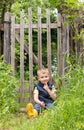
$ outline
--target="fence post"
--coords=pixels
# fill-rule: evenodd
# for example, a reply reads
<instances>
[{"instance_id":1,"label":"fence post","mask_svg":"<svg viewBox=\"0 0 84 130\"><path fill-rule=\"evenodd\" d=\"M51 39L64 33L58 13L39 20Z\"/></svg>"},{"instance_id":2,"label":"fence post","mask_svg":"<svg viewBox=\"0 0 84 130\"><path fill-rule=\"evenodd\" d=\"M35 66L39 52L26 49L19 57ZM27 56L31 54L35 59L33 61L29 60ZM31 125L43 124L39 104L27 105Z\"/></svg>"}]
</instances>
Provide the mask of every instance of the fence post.
<instances>
[{"instance_id":1,"label":"fence post","mask_svg":"<svg viewBox=\"0 0 84 130\"><path fill-rule=\"evenodd\" d=\"M4 24L4 61L6 64L10 63L10 16L9 12L7 12L5 13Z\"/></svg>"}]
</instances>

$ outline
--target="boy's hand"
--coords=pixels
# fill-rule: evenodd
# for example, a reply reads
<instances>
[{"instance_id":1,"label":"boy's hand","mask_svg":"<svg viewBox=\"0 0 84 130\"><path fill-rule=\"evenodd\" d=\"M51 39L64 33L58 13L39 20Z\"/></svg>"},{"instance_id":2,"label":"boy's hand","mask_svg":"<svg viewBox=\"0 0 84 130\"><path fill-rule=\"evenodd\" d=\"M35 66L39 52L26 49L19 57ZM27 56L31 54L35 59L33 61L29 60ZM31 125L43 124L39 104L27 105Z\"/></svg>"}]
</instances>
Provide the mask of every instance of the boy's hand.
<instances>
[{"instance_id":1,"label":"boy's hand","mask_svg":"<svg viewBox=\"0 0 84 130\"><path fill-rule=\"evenodd\" d=\"M40 103L41 107L45 107L45 104L42 100Z\"/></svg>"},{"instance_id":2,"label":"boy's hand","mask_svg":"<svg viewBox=\"0 0 84 130\"><path fill-rule=\"evenodd\" d=\"M48 83L44 84L44 87L43 87L47 92L49 89L49 88L47 84Z\"/></svg>"}]
</instances>

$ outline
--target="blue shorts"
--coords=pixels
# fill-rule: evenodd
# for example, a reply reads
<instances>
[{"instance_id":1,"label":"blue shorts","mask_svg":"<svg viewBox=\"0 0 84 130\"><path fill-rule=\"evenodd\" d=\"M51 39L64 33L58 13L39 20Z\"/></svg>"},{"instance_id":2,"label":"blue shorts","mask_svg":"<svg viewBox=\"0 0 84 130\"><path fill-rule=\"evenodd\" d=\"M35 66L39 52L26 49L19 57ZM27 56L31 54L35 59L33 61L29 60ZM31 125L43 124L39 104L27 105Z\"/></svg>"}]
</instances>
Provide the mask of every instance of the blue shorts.
<instances>
[{"instance_id":1,"label":"blue shorts","mask_svg":"<svg viewBox=\"0 0 84 130\"><path fill-rule=\"evenodd\" d=\"M41 106L39 104L35 104L34 106L34 110L35 108L39 113L41 110ZM45 106L44 110L45 109L47 109L51 107L52 105L52 103L46 103Z\"/></svg>"}]
</instances>

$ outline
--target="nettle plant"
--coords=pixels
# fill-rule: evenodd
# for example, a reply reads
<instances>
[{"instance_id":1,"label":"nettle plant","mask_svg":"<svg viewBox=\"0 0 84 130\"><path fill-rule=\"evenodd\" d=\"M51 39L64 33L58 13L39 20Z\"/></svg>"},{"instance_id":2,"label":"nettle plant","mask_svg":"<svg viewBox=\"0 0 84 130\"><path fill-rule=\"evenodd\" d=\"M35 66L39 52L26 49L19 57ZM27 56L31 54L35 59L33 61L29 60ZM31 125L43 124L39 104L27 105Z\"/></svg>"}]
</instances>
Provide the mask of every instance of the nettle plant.
<instances>
[{"instance_id":1,"label":"nettle plant","mask_svg":"<svg viewBox=\"0 0 84 130\"><path fill-rule=\"evenodd\" d=\"M17 85L17 80L11 75L12 71L11 66L10 65L6 65L3 61L0 61L0 115L1 115L13 112L15 111L17 104L16 106L16 101L15 100L17 96L17 94L15 90L15 89Z\"/></svg>"}]
</instances>

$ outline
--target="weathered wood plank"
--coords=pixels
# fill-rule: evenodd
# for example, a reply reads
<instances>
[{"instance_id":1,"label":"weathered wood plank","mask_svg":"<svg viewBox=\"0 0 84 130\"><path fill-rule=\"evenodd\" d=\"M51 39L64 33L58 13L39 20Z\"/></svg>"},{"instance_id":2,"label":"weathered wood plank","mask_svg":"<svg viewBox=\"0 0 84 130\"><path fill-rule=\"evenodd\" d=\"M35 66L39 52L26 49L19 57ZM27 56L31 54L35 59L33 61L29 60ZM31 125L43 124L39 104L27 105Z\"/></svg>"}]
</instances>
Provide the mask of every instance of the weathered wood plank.
<instances>
[{"instance_id":1,"label":"weathered wood plank","mask_svg":"<svg viewBox=\"0 0 84 130\"><path fill-rule=\"evenodd\" d=\"M62 39L63 43L63 63L62 74L64 75L66 71L67 63L66 61L69 56L69 27L68 22L66 26L63 26L62 32L62 36L63 40ZM68 21L67 20L64 16L64 21Z\"/></svg>"},{"instance_id":2,"label":"weathered wood plank","mask_svg":"<svg viewBox=\"0 0 84 130\"><path fill-rule=\"evenodd\" d=\"M25 94L26 91L26 93L29 92L29 87L24 87L23 89ZM19 93L20 91L20 87L15 89L17 90L16 91Z\"/></svg>"},{"instance_id":3,"label":"weathered wood plank","mask_svg":"<svg viewBox=\"0 0 84 130\"><path fill-rule=\"evenodd\" d=\"M24 99L24 11L21 11L20 18L20 102L24 102L23 97Z\"/></svg>"},{"instance_id":4,"label":"weathered wood plank","mask_svg":"<svg viewBox=\"0 0 84 130\"><path fill-rule=\"evenodd\" d=\"M69 50L69 39L70 41L69 36L69 24L67 24L67 56L68 58L70 53Z\"/></svg>"},{"instance_id":5,"label":"weathered wood plank","mask_svg":"<svg viewBox=\"0 0 84 130\"><path fill-rule=\"evenodd\" d=\"M10 26L10 13L8 12L5 13L4 24L4 31L5 29L4 34L4 61L6 64L10 63L10 36L9 38L10 34L10 30L9 32Z\"/></svg>"},{"instance_id":6,"label":"weathered wood plank","mask_svg":"<svg viewBox=\"0 0 84 130\"><path fill-rule=\"evenodd\" d=\"M62 41L61 28L61 15L59 13L57 19L58 20L58 24L57 33L57 44L58 42L57 46L57 50L58 64L58 73L60 77L62 74L62 66L63 60L62 47Z\"/></svg>"},{"instance_id":7,"label":"weathered wood plank","mask_svg":"<svg viewBox=\"0 0 84 130\"><path fill-rule=\"evenodd\" d=\"M15 73L15 25L14 27L15 23L15 17L13 15L11 18L11 64L13 71L13 76Z\"/></svg>"},{"instance_id":8,"label":"weathered wood plank","mask_svg":"<svg viewBox=\"0 0 84 130\"><path fill-rule=\"evenodd\" d=\"M26 103L30 102L30 98L25 98L24 96L23 101L23 102L27 102ZM20 102L20 98L17 98L16 101L19 102Z\"/></svg>"},{"instance_id":9,"label":"weathered wood plank","mask_svg":"<svg viewBox=\"0 0 84 130\"><path fill-rule=\"evenodd\" d=\"M50 26L50 28L57 28L58 27L57 23L51 23ZM37 24L33 24L32 22L32 29L38 29L38 22ZM47 29L45 28L47 28L47 24L45 23L41 23L41 28ZM18 29L20 28L20 25L19 24L15 24L15 28ZM29 28L29 24L25 24L24 26L25 30L27 28ZM59 26L60 26L60 25L59 24Z\"/></svg>"},{"instance_id":10,"label":"weathered wood plank","mask_svg":"<svg viewBox=\"0 0 84 130\"><path fill-rule=\"evenodd\" d=\"M51 76L51 36L50 23L50 10L48 9L46 10L47 24L47 60L48 68Z\"/></svg>"},{"instance_id":11,"label":"weathered wood plank","mask_svg":"<svg viewBox=\"0 0 84 130\"><path fill-rule=\"evenodd\" d=\"M39 68L42 68L42 44L41 31L41 8L38 8L38 64Z\"/></svg>"},{"instance_id":12,"label":"weathered wood plank","mask_svg":"<svg viewBox=\"0 0 84 130\"><path fill-rule=\"evenodd\" d=\"M30 8L28 8L29 24L29 84L30 88L29 86L30 96L30 101L32 101L32 98L33 94L32 96L33 83L33 57L32 44L32 9Z\"/></svg>"}]
</instances>

